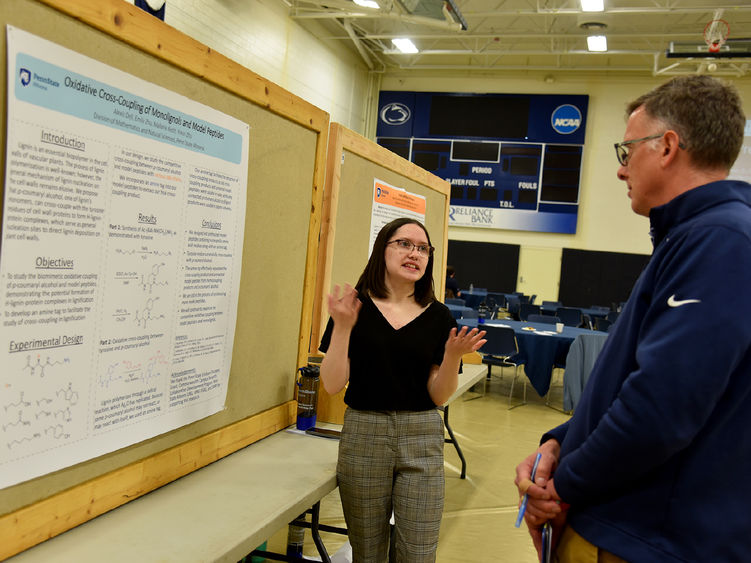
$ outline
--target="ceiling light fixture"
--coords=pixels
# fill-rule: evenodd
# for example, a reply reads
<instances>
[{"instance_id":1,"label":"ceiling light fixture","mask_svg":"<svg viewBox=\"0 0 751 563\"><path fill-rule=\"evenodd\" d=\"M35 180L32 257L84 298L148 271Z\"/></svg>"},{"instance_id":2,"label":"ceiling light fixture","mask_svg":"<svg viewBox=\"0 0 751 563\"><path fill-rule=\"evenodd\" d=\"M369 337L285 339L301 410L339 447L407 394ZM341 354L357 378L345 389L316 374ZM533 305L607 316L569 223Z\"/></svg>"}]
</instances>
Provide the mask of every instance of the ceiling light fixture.
<instances>
[{"instance_id":1,"label":"ceiling light fixture","mask_svg":"<svg viewBox=\"0 0 751 563\"><path fill-rule=\"evenodd\" d=\"M375 9L379 9L380 7L379 5L376 1L372 0L353 0L354 3L359 6L367 8Z\"/></svg>"},{"instance_id":2,"label":"ceiling light fixture","mask_svg":"<svg viewBox=\"0 0 751 563\"><path fill-rule=\"evenodd\" d=\"M393 44L401 53L410 54L414 54L419 52L417 48L412 41L408 38L396 38L391 40Z\"/></svg>"},{"instance_id":3,"label":"ceiling light fixture","mask_svg":"<svg viewBox=\"0 0 751 563\"><path fill-rule=\"evenodd\" d=\"M588 50L592 52L607 52L607 40L606 36L602 35L594 35L592 36L588 36L587 39Z\"/></svg>"},{"instance_id":4,"label":"ceiling light fixture","mask_svg":"<svg viewBox=\"0 0 751 563\"><path fill-rule=\"evenodd\" d=\"M580 0L581 6L582 11L587 12L600 12L604 11L604 0Z\"/></svg>"},{"instance_id":5,"label":"ceiling light fixture","mask_svg":"<svg viewBox=\"0 0 751 563\"><path fill-rule=\"evenodd\" d=\"M582 21L579 25L580 28L588 32L604 32L608 27L605 22L595 21Z\"/></svg>"}]
</instances>

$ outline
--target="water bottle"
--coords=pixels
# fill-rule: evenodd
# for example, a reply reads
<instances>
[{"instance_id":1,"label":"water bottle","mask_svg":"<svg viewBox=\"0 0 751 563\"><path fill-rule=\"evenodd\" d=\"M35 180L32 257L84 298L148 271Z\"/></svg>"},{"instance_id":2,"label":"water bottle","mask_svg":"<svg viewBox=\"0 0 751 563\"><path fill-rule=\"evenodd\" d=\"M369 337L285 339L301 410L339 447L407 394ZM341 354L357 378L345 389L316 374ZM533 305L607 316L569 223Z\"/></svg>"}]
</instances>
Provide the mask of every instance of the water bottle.
<instances>
[{"instance_id":1,"label":"water bottle","mask_svg":"<svg viewBox=\"0 0 751 563\"><path fill-rule=\"evenodd\" d=\"M487 317L490 311L489 307L488 307L484 301L478 307L477 312L478 310L478 324L484 324Z\"/></svg>"},{"instance_id":2,"label":"water bottle","mask_svg":"<svg viewBox=\"0 0 751 563\"><path fill-rule=\"evenodd\" d=\"M471 282L469 288L469 293L473 293L473 285Z\"/></svg>"},{"instance_id":3,"label":"water bottle","mask_svg":"<svg viewBox=\"0 0 751 563\"><path fill-rule=\"evenodd\" d=\"M293 524L289 524L288 528L288 532L286 552L286 556L295 556L300 558L303 556L304 536L305 528Z\"/></svg>"},{"instance_id":4,"label":"water bottle","mask_svg":"<svg viewBox=\"0 0 751 563\"><path fill-rule=\"evenodd\" d=\"M309 365L299 369L300 376L297 381L298 391L298 405L296 425L298 430L306 430L315 426L316 420L317 400L317 396L319 385L319 367L314 365Z\"/></svg>"}]
</instances>

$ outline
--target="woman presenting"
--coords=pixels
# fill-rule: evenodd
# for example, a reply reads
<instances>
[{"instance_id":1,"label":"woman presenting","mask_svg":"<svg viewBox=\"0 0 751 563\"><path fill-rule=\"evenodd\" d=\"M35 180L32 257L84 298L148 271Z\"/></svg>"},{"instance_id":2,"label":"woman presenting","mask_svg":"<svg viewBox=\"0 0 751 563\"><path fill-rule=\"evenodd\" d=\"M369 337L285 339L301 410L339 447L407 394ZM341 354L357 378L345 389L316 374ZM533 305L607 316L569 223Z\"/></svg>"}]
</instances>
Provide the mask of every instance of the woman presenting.
<instances>
[{"instance_id":1,"label":"woman presenting","mask_svg":"<svg viewBox=\"0 0 751 563\"><path fill-rule=\"evenodd\" d=\"M449 309L435 299L432 274L433 252L428 233L421 223L412 219L397 219L381 228L369 260L354 289L347 284L342 291L337 285L328 299L330 318L319 349L326 353L320 372L324 387L330 395L338 392L348 384L344 399L349 408L345 412L337 469L338 484L355 563L388 561L390 531L389 520L394 511L396 560L400 562L435 562L444 495L443 449L444 445L443 423L435 406L443 404L456 389L462 355L481 348L485 331L458 329Z\"/></svg>"}]
</instances>

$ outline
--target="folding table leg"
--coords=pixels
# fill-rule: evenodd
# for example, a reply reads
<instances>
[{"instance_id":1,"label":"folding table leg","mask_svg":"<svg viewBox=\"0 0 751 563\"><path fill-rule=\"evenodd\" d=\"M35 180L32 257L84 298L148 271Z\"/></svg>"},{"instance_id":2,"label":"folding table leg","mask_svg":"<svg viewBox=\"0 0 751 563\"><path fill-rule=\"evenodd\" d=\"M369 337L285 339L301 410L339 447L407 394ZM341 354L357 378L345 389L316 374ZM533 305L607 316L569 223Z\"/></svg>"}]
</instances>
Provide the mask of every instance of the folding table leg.
<instances>
[{"instance_id":1,"label":"folding table leg","mask_svg":"<svg viewBox=\"0 0 751 563\"><path fill-rule=\"evenodd\" d=\"M460 477L461 479L465 479L466 475L466 461L464 456L449 423L449 406L447 405L443 407L444 413L444 424L448 433L450 437L445 439L445 443L453 443L461 461L462 467Z\"/></svg>"}]
</instances>

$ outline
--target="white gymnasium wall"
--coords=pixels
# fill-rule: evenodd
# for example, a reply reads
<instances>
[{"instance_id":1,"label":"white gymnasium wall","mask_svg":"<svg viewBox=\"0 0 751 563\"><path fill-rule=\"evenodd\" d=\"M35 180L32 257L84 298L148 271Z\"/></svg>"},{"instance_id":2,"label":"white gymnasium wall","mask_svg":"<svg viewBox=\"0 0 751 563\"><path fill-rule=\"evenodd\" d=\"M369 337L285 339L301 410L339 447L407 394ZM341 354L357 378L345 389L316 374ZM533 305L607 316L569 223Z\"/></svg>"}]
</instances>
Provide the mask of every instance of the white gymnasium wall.
<instances>
[{"instance_id":1,"label":"white gymnasium wall","mask_svg":"<svg viewBox=\"0 0 751 563\"><path fill-rule=\"evenodd\" d=\"M355 131L372 137L375 131L378 90L402 90L466 92L586 94L590 96L585 150L583 156L578 224L576 235L566 235L453 227L448 230L450 239L515 244L521 245L518 289L528 294L537 293L538 299L557 299L558 279L551 279L551 272L559 272L561 248L569 248L651 254L648 220L631 213L625 185L616 178L617 163L612 145L621 140L625 126L624 110L626 103L667 79L608 75L576 76L562 71L552 83L545 82L541 73L477 76L407 71L394 74L369 73L364 64L345 42L321 42L289 17L287 7L281 0L168 0L166 14L167 23L330 113L331 119ZM734 80L746 103L746 113L751 115L751 78Z\"/></svg>"},{"instance_id":2,"label":"white gymnasium wall","mask_svg":"<svg viewBox=\"0 0 751 563\"><path fill-rule=\"evenodd\" d=\"M338 122L358 132L364 131L368 99L369 77L365 64L340 42L322 43L289 17L286 5L278 0L167 0L165 22L170 25L329 113L333 122Z\"/></svg>"},{"instance_id":3,"label":"white gymnasium wall","mask_svg":"<svg viewBox=\"0 0 751 563\"><path fill-rule=\"evenodd\" d=\"M538 295L538 303L542 299L556 300L558 296L558 279L550 279L551 272L559 272L562 248L648 254L652 253L648 220L631 212L625 184L616 178L618 165L612 144L622 140L625 127L625 106L629 102L669 78L640 78L607 76L571 77L562 72L553 83L546 83L542 76L475 77L425 76L403 75L382 77L381 90L405 90L488 93L589 94L589 104L585 148L583 155L580 195L580 204L576 234L570 235L460 227L449 227L449 239L521 245L517 290ZM747 114L751 114L751 79L735 81L744 100Z\"/></svg>"},{"instance_id":4,"label":"white gymnasium wall","mask_svg":"<svg viewBox=\"0 0 751 563\"><path fill-rule=\"evenodd\" d=\"M751 183L751 119L747 119L744 137L744 141L739 156L730 172L730 178L743 180Z\"/></svg>"}]
</instances>

